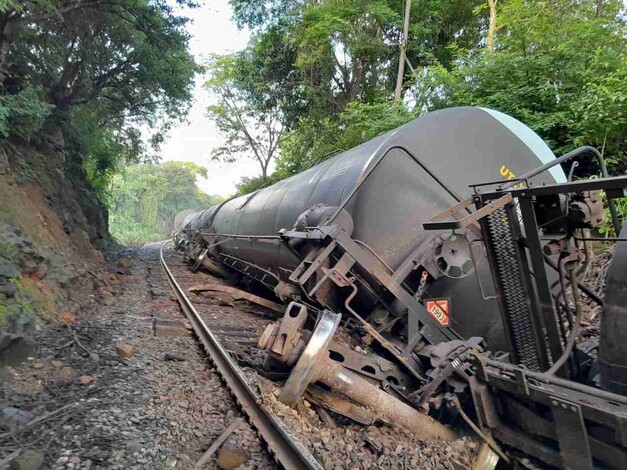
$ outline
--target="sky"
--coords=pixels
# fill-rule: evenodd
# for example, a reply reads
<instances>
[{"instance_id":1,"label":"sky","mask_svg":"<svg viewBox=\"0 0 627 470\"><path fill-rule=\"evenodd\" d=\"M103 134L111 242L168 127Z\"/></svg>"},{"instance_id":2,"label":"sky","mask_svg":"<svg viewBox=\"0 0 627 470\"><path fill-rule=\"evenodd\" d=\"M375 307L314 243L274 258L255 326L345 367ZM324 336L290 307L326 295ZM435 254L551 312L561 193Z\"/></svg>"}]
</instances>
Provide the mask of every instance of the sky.
<instances>
[{"instance_id":1,"label":"sky","mask_svg":"<svg viewBox=\"0 0 627 470\"><path fill-rule=\"evenodd\" d=\"M229 164L211 161L211 150L219 146L223 141L214 125L206 115L206 109L214 98L203 88L204 78L199 75L196 79L194 93L194 103L188 117L188 121L171 130L160 151L161 161L190 161L208 169L208 179L198 179L198 187L209 194L227 196L235 193L235 184L244 176L257 176L261 173L258 164L248 159L242 159L235 163ZM210 54L223 54L230 53L243 49L246 45L250 36L248 30L240 31L231 20L231 8L227 0L212 0L200 8L185 11L184 15L193 19L187 28L192 37L190 41L190 51L201 65Z\"/></svg>"}]
</instances>

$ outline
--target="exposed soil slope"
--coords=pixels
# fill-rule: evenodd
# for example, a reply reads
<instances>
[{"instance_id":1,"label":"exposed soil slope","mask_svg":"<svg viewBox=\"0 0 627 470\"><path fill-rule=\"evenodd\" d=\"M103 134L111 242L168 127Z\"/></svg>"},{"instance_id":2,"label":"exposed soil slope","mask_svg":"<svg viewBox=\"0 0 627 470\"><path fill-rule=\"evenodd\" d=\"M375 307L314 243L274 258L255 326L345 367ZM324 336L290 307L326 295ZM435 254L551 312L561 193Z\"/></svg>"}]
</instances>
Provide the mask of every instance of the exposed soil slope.
<instances>
[{"instance_id":1,"label":"exposed soil slope","mask_svg":"<svg viewBox=\"0 0 627 470\"><path fill-rule=\"evenodd\" d=\"M0 336L0 364L14 362L24 356L5 346L16 341L7 341L7 334L31 334L39 318L75 301L82 295L87 295L93 286L90 280L85 281L87 274L104 261L103 251L114 246L107 230L107 211L95 195L77 158L64 151L62 133L57 133L36 146L12 139L0 141Z\"/></svg>"}]
</instances>

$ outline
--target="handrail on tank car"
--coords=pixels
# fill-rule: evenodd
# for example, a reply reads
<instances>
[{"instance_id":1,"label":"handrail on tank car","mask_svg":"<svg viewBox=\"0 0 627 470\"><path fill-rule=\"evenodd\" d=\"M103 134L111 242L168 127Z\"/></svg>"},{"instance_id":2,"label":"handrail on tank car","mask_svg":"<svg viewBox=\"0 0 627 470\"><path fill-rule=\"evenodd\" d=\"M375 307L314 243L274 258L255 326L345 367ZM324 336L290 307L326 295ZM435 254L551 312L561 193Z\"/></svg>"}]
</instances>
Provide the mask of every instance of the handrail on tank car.
<instances>
[{"instance_id":1,"label":"handrail on tank car","mask_svg":"<svg viewBox=\"0 0 627 470\"><path fill-rule=\"evenodd\" d=\"M446 185L414 155L404 147L399 145L394 145L386 149L378 158L374 164L370 167L365 175L360 179L351 192L339 206L330 218L325 221L324 225L328 225L332 222L378 166L389 153L395 149L402 151L416 163L431 177L454 199L458 202L461 202L462 198ZM222 234L216 233L212 235L234 238L270 238L274 236L256 236L244 235ZM210 222L212 222L218 212L225 203L233 199L233 197L221 203L216 209L212 215ZM250 199L260 190L256 190L249 199ZM372 253L372 250L369 246L368 248ZM247 201L242 205L246 205Z\"/></svg>"},{"instance_id":2,"label":"handrail on tank car","mask_svg":"<svg viewBox=\"0 0 627 470\"><path fill-rule=\"evenodd\" d=\"M325 160L329 157L340 153L345 152L345 150L340 148L337 148L323 155L314 161L307 169L309 169L315 166Z\"/></svg>"},{"instance_id":3,"label":"handrail on tank car","mask_svg":"<svg viewBox=\"0 0 627 470\"><path fill-rule=\"evenodd\" d=\"M542 173L557 165L577 157L581 157L589 155L595 158L599 164L603 178L610 178L604 158L597 149L591 146L583 146L569 152L522 175L501 185L497 190L502 191L509 189L523 180L529 188L529 179ZM620 233L621 225L618 216L615 203L612 198L608 198L608 204L610 211L612 221L616 234ZM476 188L483 186L495 184L499 184L500 182L483 183L470 185L477 193Z\"/></svg>"},{"instance_id":4,"label":"handrail on tank car","mask_svg":"<svg viewBox=\"0 0 627 470\"><path fill-rule=\"evenodd\" d=\"M256 235L234 234L229 234L206 232L200 232L201 235L212 235L219 238L222 237L226 238L239 239L249 239L253 240L258 239L273 239L280 240L282 236L276 235Z\"/></svg>"},{"instance_id":5,"label":"handrail on tank car","mask_svg":"<svg viewBox=\"0 0 627 470\"><path fill-rule=\"evenodd\" d=\"M598 161L601 171L602 176L609 179L609 175L604 158L600 152L595 148L591 146L582 146L567 153L551 162L545 164L521 176L521 178L528 179L556 165L580 156L590 155ZM617 235L620 232L621 226L615 204L614 199L608 198L608 204L610 211L614 228Z\"/></svg>"},{"instance_id":6,"label":"handrail on tank car","mask_svg":"<svg viewBox=\"0 0 627 470\"><path fill-rule=\"evenodd\" d=\"M462 198L446 185L414 155L404 147L399 145L393 145L395 146L388 147L377 159L373 165L371 165L367 172L357 183L350 193L340 205L331 217L325 221L325 225L330 224L344 208L365 182L383 160L391 151L396 149L402 151L408 156L417 164L432 178L454 199L458 202L461 202Z\"/></svg>"}]
</instances>

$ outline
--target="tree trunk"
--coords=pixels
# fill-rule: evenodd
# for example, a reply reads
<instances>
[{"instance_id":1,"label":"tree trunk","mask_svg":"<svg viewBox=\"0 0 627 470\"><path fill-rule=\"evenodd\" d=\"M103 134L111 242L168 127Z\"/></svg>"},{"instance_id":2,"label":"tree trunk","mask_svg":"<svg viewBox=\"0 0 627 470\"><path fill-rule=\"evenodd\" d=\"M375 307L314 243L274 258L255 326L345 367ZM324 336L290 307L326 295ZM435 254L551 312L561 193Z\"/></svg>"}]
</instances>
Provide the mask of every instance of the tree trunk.
<instances>
[{"instance_id":1,"label":"tree trunk","mask_svg":"<svg viewBox=\"0 0 627 470\"><path fill-rule=\"evenodd\" d=\"M487 37L487 49L490 53L494 51L494 43L497 26L496 27L497 13L497 4L498 0L488 0L489 12L489 23Z\"/></svg>"},{"instance_id":2,"label":"tree trunk","mask_svg":"<svg viewBox=\"0 0 627 470\"><path fill-rule=\"evenodd\" d=\"M400 102L402 89L406 56L406 49L408 38L409 21L411 9L411 0L406 0L405 9L403 29L403 34L400 49L399 65L394 100L396 102Z\"/></svg>"},{"instance_id":3,"label":"tree trunk","mask_svg":"<svg viewBox=\"0 0 627 470\"><path fill-rule=\"evenodd\" d=\"M4 83L4 80L9 76L9 70L8 55L11 48L21 32L23 26L23 22L20 17L14 17L10 18L8 14L5 14L2 23L0 33L0 85Z\"/></svg>"}]
</instances>

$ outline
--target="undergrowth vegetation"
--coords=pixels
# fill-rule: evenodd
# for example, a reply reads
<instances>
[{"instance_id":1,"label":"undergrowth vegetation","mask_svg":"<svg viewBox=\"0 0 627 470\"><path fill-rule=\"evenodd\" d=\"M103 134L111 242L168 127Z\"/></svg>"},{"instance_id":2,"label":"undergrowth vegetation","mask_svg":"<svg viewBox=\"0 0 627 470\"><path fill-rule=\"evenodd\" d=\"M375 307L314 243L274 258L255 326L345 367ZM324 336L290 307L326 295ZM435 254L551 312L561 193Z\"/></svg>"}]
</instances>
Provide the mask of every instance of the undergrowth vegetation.
<instances>
[{"instance_id":1,"label":"undergrowth vegetation","mask_svg":"<svg viewBox=\"0 0 627 470\"><path fill-rule=\"evenodd\" d=\"M198 188L196 182L198 178L207 176L207 170L189 162L166 162L162 164L145 164L129 166L114 176L107 198L111 211L109 220L111 233L122 244L137 244L142 242L163 240L171 235L176 214L185 209L199 210L220 202L220 198L207 195Z\"/></svg>"},{"instance_id":2,"label":"undergrowth vegetation","mask_svg":"<svg viewBox=\"0 0 627 470\"><path fill-rule=\"evenodd\" d=\"M56 295L50 286L36 279L20 277L19 279L14 279L13 282L18 288L14 297L5 299L0 303L0 327L16 318L26 315L32 315L38 317L43 318L55 311L55 307Z\"/></svg>"}]
</instances>

